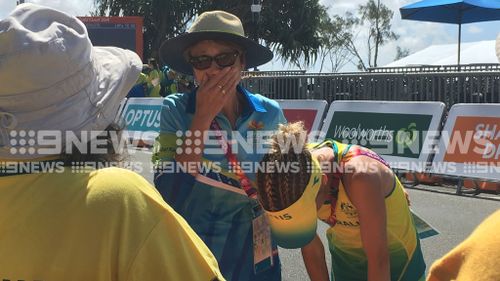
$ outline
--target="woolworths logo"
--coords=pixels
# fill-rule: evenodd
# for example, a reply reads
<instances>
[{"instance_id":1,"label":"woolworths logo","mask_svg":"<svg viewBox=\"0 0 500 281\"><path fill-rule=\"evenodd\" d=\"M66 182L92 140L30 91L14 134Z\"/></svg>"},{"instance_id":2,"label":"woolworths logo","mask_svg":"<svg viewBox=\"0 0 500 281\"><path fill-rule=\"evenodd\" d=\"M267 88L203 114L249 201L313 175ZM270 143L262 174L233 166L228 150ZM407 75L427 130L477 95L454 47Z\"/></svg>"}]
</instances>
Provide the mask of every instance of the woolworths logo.
<instances>
[{"instance_id":1,"label":"woolworths logo","mask_svg":"<svg viewBox=\"0 0 500 281\"><path fill-rule=\"evenodd\" d=\"M362 128L360 123L357 127L343 126L335 125L333 133L333 138L337 140L347 140L353 143L353 141L357 142L362 145L366 145L370 142L385 142L389 143L393 141L393 131L387 129L387 126L381 126L378 128Z\"/></svg>"},{"instance_id":2,"label":"woolworths logo","mask_svg":"<svg viewBox=\"0 0 500 281\"><path fill-rule=\"evenodd\" d=\"M417 140L418 136L418 133L416 123L412 122L414 123L409 124L407 128L402 128L397 132L395 142L404 147L411 147L413 143Z\"/></svg>"}]
</instances>

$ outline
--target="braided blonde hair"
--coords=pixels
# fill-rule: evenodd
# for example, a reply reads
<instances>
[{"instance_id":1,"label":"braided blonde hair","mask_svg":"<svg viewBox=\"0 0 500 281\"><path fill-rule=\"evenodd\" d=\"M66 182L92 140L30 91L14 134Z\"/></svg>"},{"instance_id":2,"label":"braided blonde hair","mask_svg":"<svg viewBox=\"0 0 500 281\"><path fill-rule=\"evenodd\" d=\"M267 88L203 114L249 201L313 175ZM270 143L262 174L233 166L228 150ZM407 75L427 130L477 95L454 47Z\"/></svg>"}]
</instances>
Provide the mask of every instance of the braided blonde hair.
<instances>
[{"instance_id":1,"label":"braided blonde hair","mask_svg":"<svg viewBox=\"0 0 500 281\"><path fill-rule=\"evenodd\" d=\"M304 128L303 122L297 122L284 125L279 125L278 132L272 136L271 143L271 149L263 158L260 162L261 166L269 167L272 165L283 165L283 167L291 167L286 165L294 162L299 170L287 169L275 169L273 172L268 169L264 171L259 170L257 174L257 182L258 198L265 210L272 211L278 211L286 208L291 205L299 199L303 193L309 180L311 172L308 168L311 164L311 154L307 147L307 132ZM291 149L285 144L291 140L295 140L298 145Z\"/></svg>"}]
</instances>

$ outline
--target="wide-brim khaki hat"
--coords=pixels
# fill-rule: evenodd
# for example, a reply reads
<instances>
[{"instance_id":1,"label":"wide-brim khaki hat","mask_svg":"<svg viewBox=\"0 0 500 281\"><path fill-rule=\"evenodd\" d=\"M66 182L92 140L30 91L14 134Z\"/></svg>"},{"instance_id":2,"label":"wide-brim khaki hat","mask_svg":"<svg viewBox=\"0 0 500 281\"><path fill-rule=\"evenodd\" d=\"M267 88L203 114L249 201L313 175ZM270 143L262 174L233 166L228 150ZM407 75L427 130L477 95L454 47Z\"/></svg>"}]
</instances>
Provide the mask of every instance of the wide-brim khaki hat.
<instances>
[{"instance_id":1,"label":"wide-brim khaki hat","mask_svg":"<svg viewBox=\"0 0 500 281\"><path fill-rule=\"evenodd\" d=\"M186 60L185 53L186 49L203 40L218 40L231 42L240 46L244 49L245 53L246 68L252 68L267 63L273 58L273 54L271 50L248 38L244 34L243 26L239 18L232 14L222 11L209 11L201 14L195 21L188 31L188 32L167 40L161 45L159 54L162 62L175 70L192 76L192 67Z\"/></svg>"}]
</instances>

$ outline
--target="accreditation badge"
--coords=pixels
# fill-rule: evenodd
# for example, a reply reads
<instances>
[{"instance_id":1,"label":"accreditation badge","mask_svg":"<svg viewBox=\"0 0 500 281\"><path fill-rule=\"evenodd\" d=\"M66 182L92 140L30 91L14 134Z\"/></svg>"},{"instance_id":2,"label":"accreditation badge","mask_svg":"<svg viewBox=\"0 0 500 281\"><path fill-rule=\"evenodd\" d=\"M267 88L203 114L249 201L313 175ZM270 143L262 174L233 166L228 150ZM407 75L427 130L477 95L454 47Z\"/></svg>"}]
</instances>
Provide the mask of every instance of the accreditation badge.
<instances>
[{"instance_id":1,"label":"accreditation badge","mask_svg":"<svg viewBox=\"0 0 500 281\"><path fill-rule=\"evenodd\" d=\"M254 259L254 270L255 274L265 271L273 266L272 246L271 237L271 231L265 215L261 214L253 219L252 223L253 229L253 237Z\"/></svg>"}]
</instances>

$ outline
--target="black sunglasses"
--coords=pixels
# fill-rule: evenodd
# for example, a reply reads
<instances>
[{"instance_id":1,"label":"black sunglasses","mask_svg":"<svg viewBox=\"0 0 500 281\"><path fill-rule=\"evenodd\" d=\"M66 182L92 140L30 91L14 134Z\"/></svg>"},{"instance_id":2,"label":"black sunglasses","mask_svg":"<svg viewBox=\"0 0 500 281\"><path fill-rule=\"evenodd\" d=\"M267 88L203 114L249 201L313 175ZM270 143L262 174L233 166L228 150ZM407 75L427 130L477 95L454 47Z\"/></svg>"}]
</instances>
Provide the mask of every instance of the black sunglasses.
<instances>
[{"instance_id":1,"label":"black sunglasses","mask_svg":"<svg viewBox=\"0 0 500 281\"><path fill-rule=\"evenodd\" d=\"M210 56L206 56L190 57L188 61L193 67L199 70L203 70L208 69L212 64L213 60L218 66L222 68L232 66L235 62L240 53L237 51L232 52L228 52L217 55L212 57Z\"/></svg>"}]
</instances>

